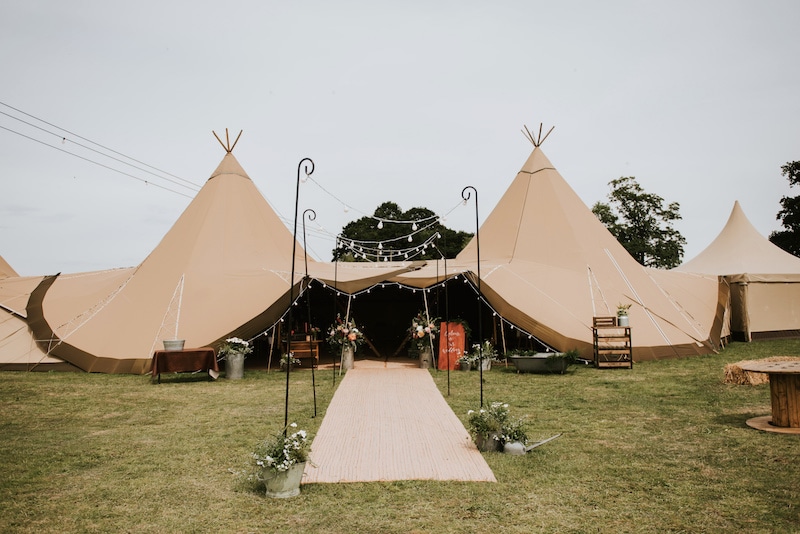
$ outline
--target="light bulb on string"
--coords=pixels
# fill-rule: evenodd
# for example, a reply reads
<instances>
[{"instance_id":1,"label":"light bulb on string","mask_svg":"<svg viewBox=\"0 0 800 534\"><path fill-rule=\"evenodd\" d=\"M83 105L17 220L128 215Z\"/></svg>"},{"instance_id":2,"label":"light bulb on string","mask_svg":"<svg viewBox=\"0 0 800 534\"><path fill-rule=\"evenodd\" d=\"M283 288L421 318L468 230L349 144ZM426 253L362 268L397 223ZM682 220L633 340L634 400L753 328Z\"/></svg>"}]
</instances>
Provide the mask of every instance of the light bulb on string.
<instances>
[{"instance_id":1,"label":"light bulb on string","mask_svg":"<svg viewBox=\"0 0 800 534\"><path fill-rule=\"evenodd\" d=\"M378 246L379 247L377 248L382 250L383 248L383 246L381 242L379 242Z\"/></svg>"},{"instance_id":2,"label":"light bulb on string","mask_svg":"<svg viewBox=\"0 0 800 534\"><path fill-rule=\"evenodd\" d=\"M410 235L409 235L407 240L409 241L407 242L413 242L412 236Z\"/></svg>"},{"instance_id":3,"label":"light bulb on string","mask_svg":"<svg viewBox=\"0 0 800 534\"><path fill-rule=\"evenodd\" d=\"M377 228L380 229L384 228L383 227L383 221L381 220L380 219L377 225Z\"/></svg>"},{"instance_id":4,"label":"light bulb on string","mask_svg":"<svg viewBox=\"0 0 800 534\"><path fill-rule=\"evenodd\" d=\"M416 231L418 228L418 226L416 222L415 221L412 225L412 231Z\"/></svg>"},{"instance_id":5,"label":"light bulb on string","mask_svg":"<svg viewBox=\"0 0 800 534\"><path fill-rule=\"evenodd\" d=\"M346 213L350 212L349 211L349 207L346 205L344 205L343 210Z\"/></svg>"}]
</instances>

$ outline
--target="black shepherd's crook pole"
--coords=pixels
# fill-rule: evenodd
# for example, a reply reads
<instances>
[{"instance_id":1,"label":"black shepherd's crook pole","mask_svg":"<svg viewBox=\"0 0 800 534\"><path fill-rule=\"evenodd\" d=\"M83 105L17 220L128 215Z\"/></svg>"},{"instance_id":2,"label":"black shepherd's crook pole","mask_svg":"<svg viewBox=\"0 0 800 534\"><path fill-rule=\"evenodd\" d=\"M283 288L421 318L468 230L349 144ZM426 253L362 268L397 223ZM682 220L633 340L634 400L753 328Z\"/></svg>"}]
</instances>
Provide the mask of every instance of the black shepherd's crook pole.
<instances>
[{"instance_id":1,"label":"black shepherd's crook pole","mask_svg":"<svg viewBox=\"0 0 800 534\"><path fill-rule=\"evenodd\" d=\"M483 364L483 355L482 351L483 343L482 329L481 308L481 302L482 298L481 289L480 252L479 225L478 193L475 187L471 186L466 186L462 191L462 198L465 204L470 199L471 195L467 190L470 189L475 193L475 210L476 232L477 265L478 319L478 340L479 362L480 398L480 405L482 408L484 404L483 391L483 380L482 376Z\"/></svg>"},{"instance_id":2,"label":"black shepherd's crook pole","mask_svg":"<svg viewBox=\"0 0 800 534\"><path fill-rule=\"evenodd\" d=\"M306 294L306 303L308 318L307 323L310 327L312 318L311 311L310 288L311 282L308 273L308 258L306 242L306 226L305 221L307 216L309 220L313 221L316 217L316 212L310 208L303 211L303 241L305 268ZM318 361L314 358L313 341L311 340L310 350L311 348L312 360L311 372L312 374L312 385L314 408L314 418L317 414L317 408L315 382L315 369Z\"/></svg>"},{"instance_id":3,"label":"black shepherd's crook pole","mask_svg":"<svg viewBox=\"0 0 800 534\"><path fill-rule=\"evenodd\" d=\"M295 261L297 238L297 224L299 201L300 171L305 161L306 163L304 170L306 178L314 172L314 162L309 158L304 158L299 162L297 173L293 236L292 253L292 259L290 275L290 291L289 296L287 356L286 375L285 398L285 414L283 435L286 436L288 425L288 415L289 389L291 366L289 364L292 352L291 342L292 340L292 326L293 322L292 311L294 304L294 287Z\"/></svg>"}]
</instances>

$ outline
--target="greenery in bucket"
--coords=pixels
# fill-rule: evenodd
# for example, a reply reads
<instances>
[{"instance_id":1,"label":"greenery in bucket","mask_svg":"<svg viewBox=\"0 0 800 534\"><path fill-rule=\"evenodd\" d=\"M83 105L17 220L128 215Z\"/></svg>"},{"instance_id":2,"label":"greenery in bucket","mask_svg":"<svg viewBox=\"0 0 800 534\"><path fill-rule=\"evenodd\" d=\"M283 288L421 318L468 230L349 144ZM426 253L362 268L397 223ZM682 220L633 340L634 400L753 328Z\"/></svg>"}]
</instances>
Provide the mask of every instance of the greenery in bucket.
<instances>
[{"instance_id":1,"label":"greenery in bucket","mask_svg":"<svg viewBox=\"0 0 800 534\"><path fill-rule=\"evenodd\" d=\"M490 361L495 362L499 361L497 351L491 341L485 340L482 345L480 344L473 344L469 353L466 353L458 360L460 364L462 361L470 363L472 368L477 369L479 364L480 364L481 358L485 361Z\"/></svg>"},{"instance_id":2,"label":"greenery in bucket","mask_svg":"<svg viewBox=\"0 0 800 534\"><path fill-rule=\"evenodd\" d=\"M528 443L528 438L525 423L522 418L517 418L515 419L509 419L504 426L500 438L503 443L519 442L524 445Z\"/></svg>"},{"instance_id":3,"label":"greenery in bucket","mask_svg":"<svg viewBox=\"0 0 800 534\"><path fill-rule=\"evenodd\" d=\"M487 408L481 408L477 411L473 410L468 410L468 421L470 433L474 436L479 435L501 434L504 427L508 421L509 409L509 405L501 402L491 402Z\"/></svg>"},{"instance_id":4,"label":"greenery in bucket","mask_svg":"<svg viewBox=\"0 0 800 534\"><path fill-rule=\"evenodd\" d=\"M494 435L496 440L502 444L516 440L526 444L528 439L524 420L520 418L511 418L509 410L509 404L500 402L490 402L487 408L481 408L477 410L468 410L468 419L469 431L474 436L490 436Z\"/></svg>"},{"instance_id":5,"label":"greenery in bucket","mask_svg":"<svg viewBox=\"0 0 800 534\"><path fill-rule=\"evenodd\" d=\"M235 355L242 355L245 357L253 351L253 350L249 342L237 337L233 337L225 340L218 351L219 359L223 360Z\"/></svg>"},{"instance_id":6,"label":"greenery in bucket","mask_svg":"<svg viewBox=\"0 0 800 534\"><path fill-rule=\"evenodd\" d=\"M293 353L289 353L291 354L286 354L282 355L280 362L280 368L285 369L287 365L291 364L293 366L301 366L301 360L294 357Z\"/></svg>"},{"instance_id":7,"label":"greenery in bucket","mask_svg":"<svg viewBox=\"0 0 800 534\"><path fill-rule=\"evenodd\" d=\"M290 434L282 432L262 442L252 454L253 468L262 471L274 471L281 472L286 471L294 465L308 460L311 442L305 430L295 430ZM290 423L285 430L297 428L297 423Z\"/></svg>"}]
</instances>

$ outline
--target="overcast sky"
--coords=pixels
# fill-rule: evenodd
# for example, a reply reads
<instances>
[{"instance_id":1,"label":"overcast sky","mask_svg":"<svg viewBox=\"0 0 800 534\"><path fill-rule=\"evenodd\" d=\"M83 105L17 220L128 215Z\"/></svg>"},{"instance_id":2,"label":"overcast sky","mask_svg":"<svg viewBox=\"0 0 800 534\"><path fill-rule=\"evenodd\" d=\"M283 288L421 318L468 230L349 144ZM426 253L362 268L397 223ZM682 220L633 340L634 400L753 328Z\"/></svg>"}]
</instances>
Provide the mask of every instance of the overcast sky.
<instances>
[{"instance_id":1,"label":"overcast sky","mask_svg":"<svg viewBox=\"0 0 800 534\"><path fill-rule=\"evenodd\" d=\"M541 149L587 205L606 198L610 179L634 175L646 191L680 203L683 219L677 227L687 239L685 261L702 251L723 228L736 199L763 236L780 227L775 219L782 194L798 195L780 173L781 164L800 159L800 31L800 1L759 1L451 2L89 1L24 1L0 6L0 159L2 166L0 204L0 255L22 275L65 273L138 265L160 241L225 154L211 132L244 132L233 153L278 213L292 218L297 166L302 157L314 158L316 182L301 186L300 207L317 211L309 246L312 256L328 261L334 236L345 224L390 199L406 209L420 205L448 215L447 226L473 232L475 206L457 207L463 186L472 185L479 190L481 221L488 215L533 149L519 130L556 127ZM169 182L82 148L79 143L106 153L87 139L197 185Z\"/></svg>"}]
</instances>

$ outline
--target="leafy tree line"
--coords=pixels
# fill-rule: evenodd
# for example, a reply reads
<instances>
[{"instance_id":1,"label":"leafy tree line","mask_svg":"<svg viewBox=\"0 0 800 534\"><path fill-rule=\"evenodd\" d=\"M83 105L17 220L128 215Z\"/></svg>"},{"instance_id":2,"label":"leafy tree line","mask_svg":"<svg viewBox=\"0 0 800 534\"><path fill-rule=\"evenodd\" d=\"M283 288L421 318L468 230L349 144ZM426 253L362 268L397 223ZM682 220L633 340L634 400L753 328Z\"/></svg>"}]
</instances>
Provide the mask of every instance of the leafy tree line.
<instances>
[{"instance_id":1,"label":"leafy tree line","mask_svg":"<svg viewBox=\"0 0 800 534\"><path fill-rule=\"evenodd\" d=\"M341 236L347 240L381 243L383 254L392 251L404 251L421 245L438 233L440 237L434 241L435 246L430 246L410 259L439 259L443 256L449 259L454 258L466 245L474 234L448 228L440 223L436 213L424 207L414 207L404 212L395 202L385 202L376 208L373 216L365 216L349 223L342 229ZM338 243L332 252L334 261L375 261L374 257L363 258L349 248L349 241L344 244ZM413 231L412 225L415 221L418 229ZM378 227L378 221L382 221L381 228ZM406 238L411 235L411 242Z\"/></svg>"},{"instance_id":2,"label":"leafy tree line","mask_svg":"<svg viewBox=\"0 0 800 534\"><path fill-rule=\"evenodd\" d=\"M679 202L671 202L666 204L663 198L655 194L645 192L634 177L622 177L609 182L612 191L608 194L609 203L596 202L591 210L621 244L641 265L659 268L672 268L681 264L686 240L672 224L681 219Z\"/></svg>"},{"instance_id":3,"label":"leafy tree line","mask_svg":"<svg viewBox=\"0 0 800 534\"><path fill-rule=\"evenodd\" d=\"M800 196L788 197L790 196L783 196L780 201L781 208L775 219L780 220L784 229L772 232L769 239L773 244L794 255L800 257ZM791 187L800 185L800 161L789 162L781 167L781 174L787 178Z\"/></svg>"}]
</instances>

